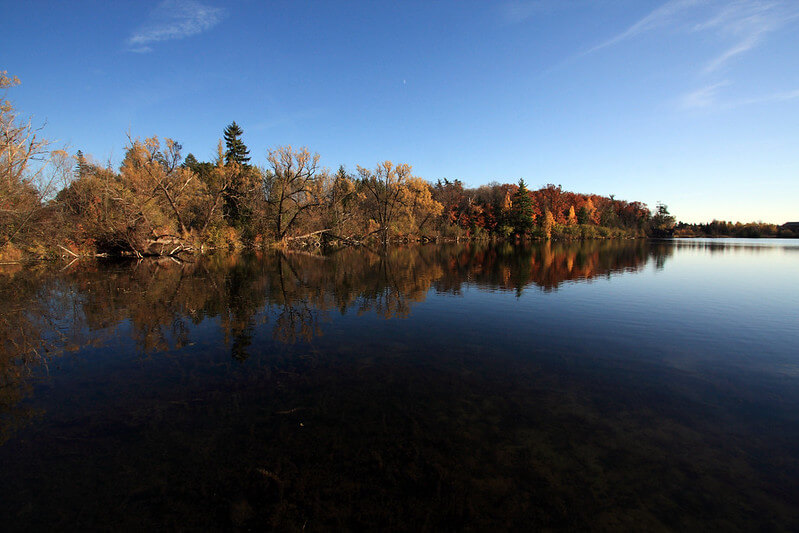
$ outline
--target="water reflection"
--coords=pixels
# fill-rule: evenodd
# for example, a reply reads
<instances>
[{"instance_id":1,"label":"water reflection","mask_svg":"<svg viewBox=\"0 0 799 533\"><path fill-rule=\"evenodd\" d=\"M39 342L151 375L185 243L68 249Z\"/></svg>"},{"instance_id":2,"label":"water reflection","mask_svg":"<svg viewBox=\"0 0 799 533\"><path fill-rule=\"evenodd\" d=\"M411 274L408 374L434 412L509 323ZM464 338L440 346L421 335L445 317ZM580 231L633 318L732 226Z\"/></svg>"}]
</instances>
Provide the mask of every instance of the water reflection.
<instances>
[{"instance_id":1,"label":"water reflection","mask_svg":"<svg viewBox=\"0 0 799 533\"><path fill-rule=\"evenodd\" d=\"M732 335L745 329L737 322L720 338L707 334L719 327L693 297L675 289L689 282L680 259L711 255L693 243L615 241L517 246L480 244L340 250L327 256L300 253L212 256L181 264L170 261L76 263L61 272L45 266L0 272L0 292L5 304L0 315L0 509L10 529L147 529L340 529L667 529L788 529L799 524L793 498L799 493L798 388L785 374L741 372L725 364L740 346L766 348L761 340ZM795 338L772 329L769 350L792 344ZM650 307L651 294L671 299L671 314ZM696 333L677 315L698 306ZM658 351L683 363L676 367L650 356ZM702 280L723 270L718 262L696 276ZM641 295L631 292L643 279L653 288ZM713 354L711 369L695 354ZM681 271L683 277L667 278L670 270Z\"/></svg>"},{"instance_id":2,"label":"water reflection","mask_svg":"<svg viewBox=\"0 0 799 533\"><path fill-rule=\"evenodd\" d=\"M773 253L776 249L787 252L799 252L799 241L795 239L781 239L753 238L749 239L735 238L679 238L658 242L666 242L679 248L706 251L713 253L724 252L745 252L751 254Z\"/></svg>"},{"instance_id":3,"label":"water reflection","mask_svg":"<svg viewBox=\"0 0 799 533\"><path fill-rule=\"evenodd\" d=\"M328 313L370 313L386 319L407 317L415 303L424 301L431 288L440 293L459 294L466 283L493 290L513 291L518 295L531 286L550 292L566 282L641 270L651 257L660 268L673 249L667 244L650 245L642 241L597 241L581 244L510 245L468 244L445 246L393 247L382 253L369 249L344 249L327 256L299 252L201 257L186 264L166 259L136 262L75 262L62 271L47 265L27 269L16 265L0 267L0 289L5 305L0 324L0 444L36 413L20 401L31 393L30 379L37 373L47 372L49 361L66 350L74 351L89 344L101 345L118 334L121 324L129 325L130 338L142 353L155 353L186 347L191 341L191 329L206 320L217 320L233 359L243 361L250 357L255 328L270 323L273 339L285 343L305 342L322 333Z\"/></svg>"},{"instance_id":4,"label":"water reflection","mask_svg":"<svg viewBox=\"0 0 799 533\"><path fill-rule=\"evenodd\" d=\"M343 314L372 312L386 319L408 316L413 304L424 300L429 290L458 294L465 284L520 293L531 286L550 292L566 282L641 270L651 256L661 269L673 248L665 243L650 245L644 242L597 241L584 244L503 245L471 244L447 246L395 247L382 254L368 249L344 249L328 256L297 252L202 257L193 262L179 263L169 260L105 263L80 263L61 273L45 267L26 269L16 266L0 269L0 292L9 304L2 316L5 353L10 354L36 354L35 340L65 341L64 322L75 332L85 327L97 333L129 320L136 343L144 353L186 345L191 327L209 318L218 318L227 340L234 345L234 357L244 357L255 322L272 320L275 338L290 343L320 334L319 314L335 310Z\"/></svg>"}]
</instances>

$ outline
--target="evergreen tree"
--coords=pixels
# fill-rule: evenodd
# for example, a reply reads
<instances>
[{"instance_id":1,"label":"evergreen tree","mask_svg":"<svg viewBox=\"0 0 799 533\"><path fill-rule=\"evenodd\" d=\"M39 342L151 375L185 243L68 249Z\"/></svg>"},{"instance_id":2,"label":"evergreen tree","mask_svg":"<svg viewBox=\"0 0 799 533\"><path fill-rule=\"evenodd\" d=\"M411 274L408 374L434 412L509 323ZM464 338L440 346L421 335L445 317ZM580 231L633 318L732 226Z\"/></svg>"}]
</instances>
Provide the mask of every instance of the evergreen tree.
<instances>
[{"instance_id":1,"label":"evergreen tree","mask_svg":"<svg viewBox=\"0 0 799 533\"><path fill-rule=\"evenodd\" d=\"M199 162L191 152L185 158L181 167L190 170L198 175L198 176L203 182L208 183L211 171L214 169L214 164L207 162Z\"/></svg>"},{"instance_id":2,"label":"evergreen tree","mask_svg":"<svg viewBox=\"0 0 799 533\"><path fill-rule=\"evenodd\" d=\"M223 133L226 146L225 159L226 164L234 163L245 166L250 162L249 151L241 139L244 130L234 121L225 128Z\"/></svg>"},{"instance_id":3,"label":"evergreen tree","mask_svg":"<svg viewBox=\"0 0 799 533\"><path fill-rule=\"evenodd\" d=\"M225 165L238 165L238 169L231 178L230 183L224 194L224 215L231 225L241 228L247 225L252 215L251 210L247 205L247 198L254 189L258 178L256 169L248 164L250 160L249 151L241 139L243 132L242 128L234 121L224 129L223 134L225 144L224 161Z\"/></svg>"},{"instance_id":4,"label":"evergreen tree","mask_svg":"<svg viewBox=\"0 0 799 533\"><path fill-rule=\"evenodd\" d=\"M188 169L192 170L196 172L196 168L199 164L199 163L195 156L190 152L185 158L181 166Z\"/></svg>"},{"instance_id":5,"label":"evergreen tree","mask_svg":"<svg viewBox=\"0 0 799 533\"><path fill-rule=\"evenodd\" d=\"M658 237L667 237L673 234L675 223L675 217L670 214L666 205L658 202L657 207L657 211L655 215L651 217L650 226L652 235Z\"/></svg>"},{"instance_id":6,"label":"evergreen tree","mask_svg":"<svg viewBox=\"0 0 799 533\"><path fill-rule=\"evenodd\" d=\"M78 150L75 157L77 161L77 164L75 169L74 174L76 178L82 178L87 174L89 169L89 165L86 160L84 155L81 150Z\"/></svg>"},{"instance_id":7,"label":"evergreen tree","mask_svg":"<svg viewBox=\"0 0 799 533\"><path fill-rule=\"evenodd\" d=\"M577 213L577 220L578 224L587 224L590 219L589 210L584 206L579 209Z\"/></svg>"},{"instance_id":8,"label":"evergreen tree","mask_svg":"<svg viewBox=\"0 0 799 533\"><path fill-rule=\"evenodd\" d=\"M516 233L523 235L530 231L533 226L533 202L529 192L523 179L519 180L519 187L512 197L512 205L511 210L513 226Z\"/></svg>"}]
</instances>

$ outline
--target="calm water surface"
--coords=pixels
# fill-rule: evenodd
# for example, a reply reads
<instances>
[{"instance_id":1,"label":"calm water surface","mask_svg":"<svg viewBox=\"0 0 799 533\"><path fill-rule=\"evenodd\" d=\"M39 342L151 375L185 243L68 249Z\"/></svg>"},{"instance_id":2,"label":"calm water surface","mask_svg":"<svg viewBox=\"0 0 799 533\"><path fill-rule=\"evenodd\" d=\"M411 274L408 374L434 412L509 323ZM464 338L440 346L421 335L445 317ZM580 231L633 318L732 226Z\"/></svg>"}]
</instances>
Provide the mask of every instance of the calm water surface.
<instances>
[{"instance_id":1,"label":"calm water surface","mask_svg":"<svg viewBox=\"0 0 799 533\"><path fill-rule=\"evenodd\" d=\"M463 529L798 530L799 521L799 242L784 240L685 240L674 242L599 242L522 246L478 244L339 251L325 256L297 253L205 257L184 265L169 261L76 263L29 268L0 266L0 528L14 530L198 530Z\"/></svg>"}]
</instances>

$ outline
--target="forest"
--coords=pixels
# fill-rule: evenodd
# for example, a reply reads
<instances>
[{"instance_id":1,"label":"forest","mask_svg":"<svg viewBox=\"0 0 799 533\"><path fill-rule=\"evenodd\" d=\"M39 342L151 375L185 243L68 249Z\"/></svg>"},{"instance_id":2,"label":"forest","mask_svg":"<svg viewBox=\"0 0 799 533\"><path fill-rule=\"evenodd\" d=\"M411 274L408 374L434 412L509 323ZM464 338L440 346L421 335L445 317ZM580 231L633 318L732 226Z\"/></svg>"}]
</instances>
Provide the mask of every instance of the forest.
<instances>
[{"instance_id":1,"label":"forest","mask_svg":"<svg viewBox=\"0 0 799 533\"><path fill-rule=\"evenodd\" d=\"M773 224L758 222L743 223L739 222L713 220L708 223L691 224L680 222L674 227L674 237L724 237L747 238L790 238L799 237L799 232L790 228L788 224L780 226Z\"/></svg>"},{"instance_id":2,"label":"forest","mask_svg":"<svg viewBox=\"0 0 799 533\"><path fill-rule=\"evenodd\" d=\"M265 150L265 164L255 164L244 140L244 131L235 121L224 128L213 161L200 161L176 140L156 137L134 138L129 134L122 165L102 164L80 151L59 150L28 120L24 120L6 95L20 81L4 72L0 73L0 129L0 261L91 255L172 256L215 249L357 245L363 243L415 242L496 239L521 240L619 238L671 235L675 221L663 204L653 214L645 204L602 195L575 193L550 183L532 191L522 178L516 183L492 183L469 189L458 179L438 179L434 184L415 175L410 164L387 161L349 171L343 165L332 171L320 164L320 156L305 147L279 146Z\"/></svg>"}]
</instances>

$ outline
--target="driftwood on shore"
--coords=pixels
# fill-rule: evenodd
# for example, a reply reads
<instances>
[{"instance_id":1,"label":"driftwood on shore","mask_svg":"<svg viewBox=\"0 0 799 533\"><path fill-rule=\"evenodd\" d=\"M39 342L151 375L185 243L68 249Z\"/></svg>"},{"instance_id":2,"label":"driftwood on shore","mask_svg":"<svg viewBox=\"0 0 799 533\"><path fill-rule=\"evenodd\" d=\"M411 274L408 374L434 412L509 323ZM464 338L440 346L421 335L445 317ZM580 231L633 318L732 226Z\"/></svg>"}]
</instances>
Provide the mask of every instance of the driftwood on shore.
<instances>
[{"instance_id":1,"label":"driftwood on shore","mask_svg":"<svg viewBox=\"0 0 799 533\"><path fill-rule=\"evenodd\" d=\"M294 245L298 244L307 246L322 247L326 247L336 244L347 246L364 246L366 242L377 234L385 230L379 229L375 230L363 235L344 236L336 234L330 229L324 229L297 236L286 237L283 242L288 245ZM436 238L425 236L412 236L400 236L386 239L385 243L426 243L437 242Z\"/></svg>"},{"instance_id":2,"label":"driftwood on shore","mask_svg":"<svg viewBox=\"0 0 799 533\"><path fill-rule=\"evenodd\" d=\"M141 247L141 249L134 249L134 255L142 257L147 256L177 257L183 253L192 253L196 250L194 246L186 240L174 235L161 235L146 240Z\"/></svg>"}]
</instances>

